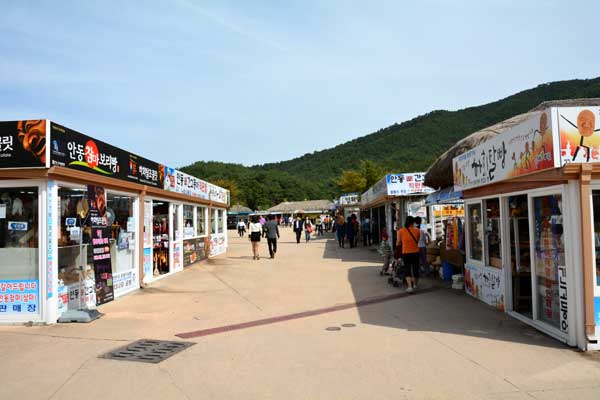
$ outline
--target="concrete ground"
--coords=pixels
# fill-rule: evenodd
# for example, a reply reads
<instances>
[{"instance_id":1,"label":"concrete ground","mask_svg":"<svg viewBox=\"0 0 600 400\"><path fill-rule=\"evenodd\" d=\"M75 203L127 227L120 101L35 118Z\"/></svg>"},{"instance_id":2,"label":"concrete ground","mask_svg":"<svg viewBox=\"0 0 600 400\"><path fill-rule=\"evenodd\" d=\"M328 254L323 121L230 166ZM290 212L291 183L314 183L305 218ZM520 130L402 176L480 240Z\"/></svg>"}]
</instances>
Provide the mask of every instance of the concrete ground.
<instances>
[{"instance_id":1,"label":"concrete ground","mask_svg":"<svg viewBox=\"0 0 600 400\"><path fill-rule=\"evenodd\" d=\"M267 259L266 243L261 243L263 256L259 261L252 260L250 243L231 232L228 255L209 260L99 308L105 315L94 323L25 327L0 327L0 350L2 365L0 376L0 399L404 399L600 399L600 357L593 354L582 354L463 294L423 280L421 292L357 307L351 304L376 297L402 294L402 290L389 286L379 274L380 258L372 249L340 249L330 236L297 245L290 230L284 228L276 259ZM158 364L100 359L103 353L142 338L194 341L195 345ZM266 321L230 328L234 324L270 319ZM289 320L285 316L315 310L320 312L300 314ZM342 329L329 332L328 326Z\"/></svg>"}]
</instances>

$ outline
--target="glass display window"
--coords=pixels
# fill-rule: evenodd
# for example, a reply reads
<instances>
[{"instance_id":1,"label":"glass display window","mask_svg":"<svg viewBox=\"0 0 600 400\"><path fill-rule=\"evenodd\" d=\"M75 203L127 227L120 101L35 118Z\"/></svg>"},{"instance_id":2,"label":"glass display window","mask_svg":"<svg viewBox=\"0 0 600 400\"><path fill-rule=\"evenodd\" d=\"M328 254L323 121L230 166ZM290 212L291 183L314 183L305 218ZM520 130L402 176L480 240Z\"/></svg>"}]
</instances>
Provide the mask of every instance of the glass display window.
<instances>
[{"instance_id":1,"label":"glass display window","mask_svg":"<svg viewBox=\"0 0 600 400\"><path fill-rule=\"evenodd\" d=\"M206 235L206 216L207 208L205 207L197 207L197 216L196 214L197 222L196 221L197 234L198 236L202 236Z\"/></svg>"},{"instance_id":2,"label":"glass display window","mask_svg":"<svg viewBox=\"0 0 600 400\"><path fill-rule=\"evenodd\" d=\"M0 188L0 281L10 280L16 281L39 280L39 226L38 187L17 187L15 188ZM5 312L8 310L0 310Z\"/></svg>"},{"instance_id":3,"label":"glass display window","mask_svg":"<svg viewBox=\"0 0 600 400\"><path fill-rule=\"evenodd\" d=\"M107 213L111 230L111 235L110 242L113 273L128 271L136 268L136 250L137 229L136 216L134 210L136 198L132 196L126 195L114 194L109 192L107 195Z\"/></svg>"},{"instance_id":4,"label":"glass display window","mask_svg":"<svg viewBox=\"0 0 600 400\"><path fill-rule=\"evenodd\" d=\"M562 198L560 193L533 197L534 227L535 261L537 308L537 319L559 328L566 322L561 311L560 297L564 295L566 299L566 277L567 273L565 260L564 237L562 206Z\"/></svg>"},{"instance_id":5,"label":"glass display window","mask_svg":"<svg viewBox=\"0 0 600 400\"><path fill-rule=\"evenodd\" d=\"M196 230L194 226L194 217L195 207L190 205L183 205L183 238L190 238L196 236Z\"/></svg>"},{"instance_id":6,"label":"glass display window","mask_svg":"<svg viewBox=\"0 0 600 400\"><path fill-rule=\"evenodd\" d=\"M469 237L469 258L478 261L483 262L483 243L484 237L482 215L482 207L480 203L476 203L467 205L468 215Z\"/></svg>"},{"instance_id":7,"label":"glass display window","mask_svg":"<svg viewBox=\"0 0 600 400\"><path fill-rule=\"evenodd\" d=\"M484 200L485 212L485 228L486 264L493 267L502 268L502 249L501 242L500 219L500 200L497 198L493 199Z\"/></svg>"},{"instance_id":8,"label":"glass display window","mask_svg":"<svg viewBox=\"0 0 600 400\"><path fill-rule=\"evenodd\" d=\"M211 234L215 234L217 231L216 227L217 213L218 210L216 209L212 209L211 212Z\"/></svg>"},{"instance_id":9,"label":"glass display window","mask_svg":"<svg viewBox=\"0 0 600 400\"><path fill-rule=\"evenodd\" d=\"M224 210L217 210L218 219L217 222L218 233L222 234L224 231L225 222L224 217L225 213Z\"/></svg>"},{"instance_id":10,"label":"glass display window","mask_svg":"<svg viewBox=\"0 0 600 400\"><path fill-rule=\"evenodd\" d=\"M180 205L178 204L172 204L171 209L171 221L173 229L172 232L173 236L173 240L177 241L181 239L182 237L182 229L179 219L179 215Z\"/></svg>"}]
</instances>

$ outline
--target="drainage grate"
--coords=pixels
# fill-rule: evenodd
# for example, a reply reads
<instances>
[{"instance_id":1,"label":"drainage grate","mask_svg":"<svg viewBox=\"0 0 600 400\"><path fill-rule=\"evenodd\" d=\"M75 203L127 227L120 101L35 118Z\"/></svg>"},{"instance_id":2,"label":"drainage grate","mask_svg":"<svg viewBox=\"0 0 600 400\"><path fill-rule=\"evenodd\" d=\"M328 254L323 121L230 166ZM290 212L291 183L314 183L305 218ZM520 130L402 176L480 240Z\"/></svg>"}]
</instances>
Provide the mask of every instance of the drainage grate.
<instances>
[{"instance_id":1,"label":"drainage grate","mask_svg":"<svg viewBox=\"0 0 600 400\"><path fill-rule=\"evenodd\" d=\"M195 344L194 342L169 341L142 339L125 346L113 350L99 357L113 360L136 361L150 363L158 363Z\"/></svg>"}]
</instances>

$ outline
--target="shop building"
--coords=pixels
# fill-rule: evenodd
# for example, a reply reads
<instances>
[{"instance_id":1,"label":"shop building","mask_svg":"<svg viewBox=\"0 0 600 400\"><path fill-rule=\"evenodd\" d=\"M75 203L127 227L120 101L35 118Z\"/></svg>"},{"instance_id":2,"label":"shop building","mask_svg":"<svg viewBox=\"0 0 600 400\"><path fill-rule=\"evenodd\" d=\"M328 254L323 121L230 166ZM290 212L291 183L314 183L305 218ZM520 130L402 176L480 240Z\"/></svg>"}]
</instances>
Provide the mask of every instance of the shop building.
<instances>
[{"instance_id":1,"label":"shop building","mask_svg":"<svg viewBox=\"0 0 600 400\"><path fill-rule=\"evenodd\" d=\"M408 215L421 217L427 220L427 212L424 201L426 195L434 191L430 188L424 185L424 173L413 173L388 174L365 192L361 196L361 214L370 218L372 226L371 230L373 243L377 243L381 240L380 235L385 231L392 240L394 247L396 239L395 232L399 225L397 219L403 222Z\"/></svg>"},{"instance_id":2,"label":"shop building","mask_svg":"<svg viewBox=\"0 0 600 400\"><path fill-rule=\"evenodd\" d=\"M465 289L467 293L561 341L584 350L599 349L600 325L600 99L548 102L527 113L512 118L486 130L495 133L486 140L455 155L452 161L454 190L463 192L465 207Z\"/></svg>"},{"instance_id":3,"label":"shop building","mask_svg":"<svg viewBox=\"0 0 600 400\"><path fill-rule=\"evenodd\" d=\"M207 257L224 252L227 246L226 217L229 194L224 189L47 120L0 122L0 323L14 323L30 321L37 323L55 323L64 311L85 307L92 308L117 298L151 282L182 270L186 266Z\"/></svg>"}]
</instances>

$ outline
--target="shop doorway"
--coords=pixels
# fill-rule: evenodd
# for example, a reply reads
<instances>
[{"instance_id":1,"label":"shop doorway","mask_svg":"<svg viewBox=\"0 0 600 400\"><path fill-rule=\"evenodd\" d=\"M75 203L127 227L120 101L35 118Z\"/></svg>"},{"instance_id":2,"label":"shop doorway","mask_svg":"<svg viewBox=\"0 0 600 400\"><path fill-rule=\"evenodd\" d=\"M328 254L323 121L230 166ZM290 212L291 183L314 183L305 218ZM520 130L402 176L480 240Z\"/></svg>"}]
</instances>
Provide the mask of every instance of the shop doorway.
<instances>
[{"instance_id":1,"label":"shop doorway","mask_svg":"<svg viewBox=\"0 0 600 400\"><path fill-rule=\"evenodd\" d=\"M530 243L529 224L528 196L524 194L508 197L508 223L510 239L510 260L511 266L512 300L513 310L531 319L533 318L532 283L531 261L532 259Z\"/></svg>"},{"instance_id":2,"label":"shop doorway","mask_svg":"<svg viewBox=\"0 0 600 400\"><path fill-rule=\"evenodd\" d=\"M156 277L170 272L169 247L169 202L163 201L152 201L153 219L153 276Z\"/></svg>"}]
</instances>

